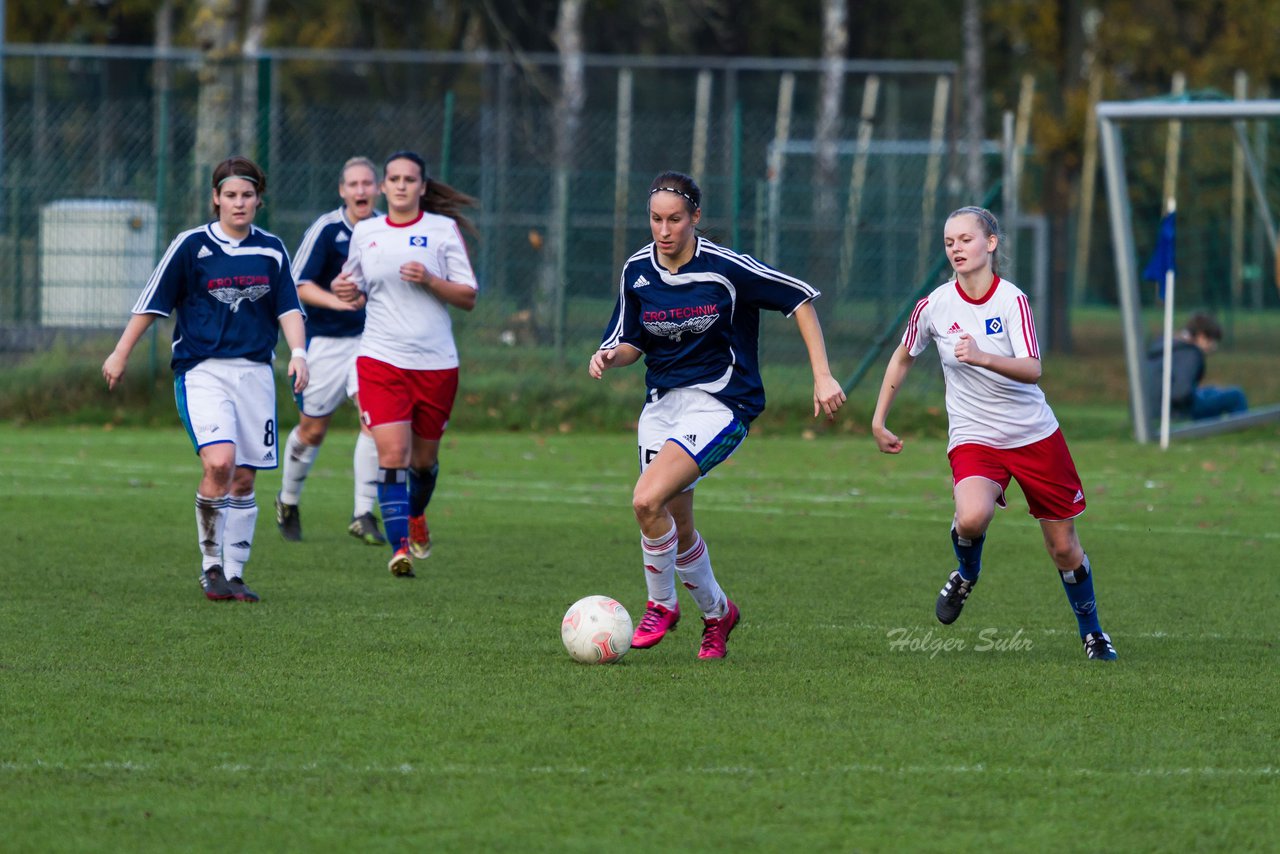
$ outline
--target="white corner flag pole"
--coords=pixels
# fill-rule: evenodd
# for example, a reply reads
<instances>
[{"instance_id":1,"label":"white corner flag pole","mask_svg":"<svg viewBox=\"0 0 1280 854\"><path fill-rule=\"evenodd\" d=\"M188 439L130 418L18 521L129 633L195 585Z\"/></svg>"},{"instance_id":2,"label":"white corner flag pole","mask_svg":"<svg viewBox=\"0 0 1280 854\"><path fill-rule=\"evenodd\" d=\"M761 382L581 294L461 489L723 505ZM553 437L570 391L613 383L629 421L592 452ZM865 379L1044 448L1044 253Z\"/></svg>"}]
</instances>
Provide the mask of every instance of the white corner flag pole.
<instances>
[{"instance_id":1,"label":"white corner flag pole","mask_svg":"<svg viewBox=\"0 0 1280 854\"><path fill-rule=\"evenodd\" d=\"M1162 450L1167 449L1169 444L1171 405L1171 385L1172 363L1171 355L1175 296L1175 271L1170 268L1165 271L1165 284L1162 377L1160 444ZM1172 214L1176 209L1176 199L1171 196L1167 201L1167 213Z\"/></svg>"}]
</instances>

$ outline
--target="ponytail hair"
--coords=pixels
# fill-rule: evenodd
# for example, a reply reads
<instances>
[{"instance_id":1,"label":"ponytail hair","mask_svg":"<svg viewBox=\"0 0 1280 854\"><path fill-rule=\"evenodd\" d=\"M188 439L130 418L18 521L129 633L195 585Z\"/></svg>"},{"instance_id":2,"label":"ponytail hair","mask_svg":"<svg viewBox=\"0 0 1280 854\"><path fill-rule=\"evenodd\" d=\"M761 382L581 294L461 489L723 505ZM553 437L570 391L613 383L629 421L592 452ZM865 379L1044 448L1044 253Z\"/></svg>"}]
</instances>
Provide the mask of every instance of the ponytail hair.
<instances>
[{"instance_id":1,"label":"ponytail hair","mask_svg":"<svg viewBox=\"0 0 1280 854\"><path fill-rule=\"evenodd\" d=\"M479 232L471 219L462 212L463 208L478 207L479 203L477 199L431 177L427 171L424 159L418 153L408 150L401 150L389 155L384 164L384 177L385 166L396 160L404 159L414 163L419 167L424 183L424 190L419 202L421 210L449 217L455 220L461 228L473 237L479 239Z\"/></svg>"}]
</instances>

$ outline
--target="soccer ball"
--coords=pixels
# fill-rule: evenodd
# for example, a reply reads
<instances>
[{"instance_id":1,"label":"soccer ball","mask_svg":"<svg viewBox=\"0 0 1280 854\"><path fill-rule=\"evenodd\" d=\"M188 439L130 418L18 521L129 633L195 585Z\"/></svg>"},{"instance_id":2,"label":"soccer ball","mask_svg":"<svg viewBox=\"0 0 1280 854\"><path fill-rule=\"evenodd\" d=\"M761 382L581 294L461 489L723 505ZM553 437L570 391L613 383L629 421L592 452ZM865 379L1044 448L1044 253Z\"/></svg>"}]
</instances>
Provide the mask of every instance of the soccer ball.
<instances>
[{"instance_id":1,"label":"soccer ball","mask_svg":"<svg viewBox=\"0 0 1280 854\"><path fill-rule=\"evenodd\" d=\"M630 649L633 626L631 618L624 606L614 599L601 595L593 595L582 598L570 607L562 620L561 637L565 647L571 657L581 663L596 664L617 662Z\"/></svg>"}]
</instances>

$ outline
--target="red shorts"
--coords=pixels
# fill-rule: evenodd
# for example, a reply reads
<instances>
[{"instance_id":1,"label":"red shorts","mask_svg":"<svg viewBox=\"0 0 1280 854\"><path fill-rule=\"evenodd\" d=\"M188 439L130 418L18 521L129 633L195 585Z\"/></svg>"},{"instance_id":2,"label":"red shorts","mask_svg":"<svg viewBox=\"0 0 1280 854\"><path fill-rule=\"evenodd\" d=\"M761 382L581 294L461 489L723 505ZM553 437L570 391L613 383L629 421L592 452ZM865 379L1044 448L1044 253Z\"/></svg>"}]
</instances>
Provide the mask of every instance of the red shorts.
<instances>
[{"instance_id":1,"label":"red shorts","mask_svg":"<svg viewBox=\"0 0 1280 854\"><path fill-rule=\"evenodd\" d=\"M1026 498L1031 516L1043 521L1060 521L1074 518L1084 511L1086 504L1080 478L1060 428L1046 438L1032 444L1012 449L999 449L975 443L959 444L948 453L955 484L969 477L981 477L997 483L1003 491L997 503L1005 507L1004 492L1012 479L1016 479Z\"/></svg>"},{"instance_id":2,"label":"red shorts","mask_svg":"<svg viewBox=\"0 0 1280 854\"><path fill-rule=\"evenodd\" d=\"M361 355L356 361L361 419L370 428L393 423L410 423L413 434L428 440L440 440L450 417L457 390L459 373L457 368L438 370L407 370Z\"/></svg>"}]
</instances>

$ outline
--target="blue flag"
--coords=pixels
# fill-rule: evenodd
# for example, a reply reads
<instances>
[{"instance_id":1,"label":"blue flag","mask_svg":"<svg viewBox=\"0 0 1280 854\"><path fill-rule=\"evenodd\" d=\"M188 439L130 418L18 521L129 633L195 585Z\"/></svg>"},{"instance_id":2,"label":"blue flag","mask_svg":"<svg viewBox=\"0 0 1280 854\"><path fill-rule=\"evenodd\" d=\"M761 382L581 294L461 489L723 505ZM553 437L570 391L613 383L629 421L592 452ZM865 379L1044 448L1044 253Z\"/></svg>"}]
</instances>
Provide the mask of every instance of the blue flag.
<instances>
[{"instance_id":1,"label":"blue flag","mask_svg":"<svg viewBox=\"0 0 1280 854\"><path fill-rule=\"evenodd\" d=\"M1158 294L1160 299L1165 299L1165 290L1166 272L1176 271L1175 260L1175 213L1171 212L1162 217L1156 247L1143 272L1143 279L1158 283Z\"/></svg>"}]
</instances>

